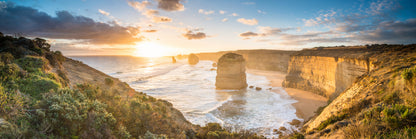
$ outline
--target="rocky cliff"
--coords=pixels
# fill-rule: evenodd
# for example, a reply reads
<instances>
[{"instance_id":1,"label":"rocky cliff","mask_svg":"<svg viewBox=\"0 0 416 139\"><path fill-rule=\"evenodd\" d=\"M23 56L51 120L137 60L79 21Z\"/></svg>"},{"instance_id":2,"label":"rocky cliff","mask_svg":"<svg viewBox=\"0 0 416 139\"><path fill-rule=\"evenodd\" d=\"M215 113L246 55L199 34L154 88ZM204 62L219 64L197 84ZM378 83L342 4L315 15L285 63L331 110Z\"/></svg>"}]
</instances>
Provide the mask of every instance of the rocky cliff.
<instances>
[{"instance_id":1,"label":"rocky cliff","mask_svg":"<svg viewBox=\"0 0 416 139\"><path fill-rule=\"evenodd\" d=\"M285 81L283 83L283 87L295 88L310 91L329 98L332 99L347 88L354 82L356 78L372 70L374 66L368 57L368 53L366 47L337 47L333 48L324 48L306 49L295 53L291 56Z\"/></svg>"},{"instance_id":2,"label":"rocky cliff","mask_svg":"<svg viewBox=\"0 0 416 139\"><path fill-rule=\"evenodd\" d=\"M367 59L345 58L332 57L324 56L292 56L289 65L288 70L288 74L283 84L286 87L292 88L296 88L313 92L331 98L336 96L350 86L354 82L356 78L368 72L371 66L369 61Z\"/></svg>"},{"instance_id":3,"label":"rocky cliff","mask_svg":"<svg viewBox=\"0 0 416 139\"><path fill-rule=\"evenodd\" d=\"M248 69L252 69L267 70L285 72L287 71L290 59L290 55L294 53L295 51L270 50L269 50L240 50L236 51L226 51L211 53L201 53L197 54L201 60L209 60L217 62L220 57L225 54L230 52L242 55L246 61L246 65Z\"/></svg>"},{"instance_id":4,"label":"rocky cliff","mask_svg":"<svg viewBox=\"0 0 416 139\"><path fill-rule=\"evenodd\" d=\"M309 55L312 50L306 50L304 54L299 53L298 56L293 56L291 61L296 63L290 65L290 71L299 71L295 74L289 72L290 75L300 78L298 81L307 82L315 82L314 86L307 84L303 86L315 87L323 91L338 91L339 85L346 89L338 95L333 97L333 101L326 106L318 115L307 122L304 126L303 130L307 138L321 138L319 137L331 138L414 138L416 129L416 103L414 99L416 96L416 45L376 45L357 48L355 52L349 52L348 48L336 48L339 50L344 50L345 54L339 54L344 57L335 61L333 53L338 53L332 50L332 54L321 53L328 50L319 51L319 55L323 55L326 57L318 56L309 57L311 62L315 60L317 66L313 67L312 64L305 64L307 63L304 55ZM339 61L349 63L343 67L339 67ZM337 84L337 79L341 80L341 82L351 84L348 86L341 84ZM296 84L295 79L286 82ZM324 83L331 83L319 86L317 82ZM308 65L303 68L299 65L301 63ZM337 73L338 68L342 69L342 73ZM344 76L343 79L336 76ZM316 72L322 72L317 75ZM313 74L310 70L313 69Z\"/></svg>"}]
</instances>

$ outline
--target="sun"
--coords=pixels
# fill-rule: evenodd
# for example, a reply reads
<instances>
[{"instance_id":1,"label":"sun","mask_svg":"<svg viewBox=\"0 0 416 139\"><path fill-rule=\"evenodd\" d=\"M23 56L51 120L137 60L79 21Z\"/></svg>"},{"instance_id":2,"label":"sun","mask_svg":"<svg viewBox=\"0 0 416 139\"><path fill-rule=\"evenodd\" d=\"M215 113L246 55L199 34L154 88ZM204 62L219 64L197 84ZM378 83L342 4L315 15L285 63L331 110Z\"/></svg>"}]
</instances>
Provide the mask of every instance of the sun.
<instances>
[{"instance_id":1,"label":"sun","mask_svg":"<svg viewBox=\"0 0 416 139\"><path fill-rule=\"evenodd\" d=\"M134 53L135 56L142 57L159 57L166 56L168 54L169 48L166 47L154 42L143 42L135 46L136 50Z\"/></svg>"}]
</instances>

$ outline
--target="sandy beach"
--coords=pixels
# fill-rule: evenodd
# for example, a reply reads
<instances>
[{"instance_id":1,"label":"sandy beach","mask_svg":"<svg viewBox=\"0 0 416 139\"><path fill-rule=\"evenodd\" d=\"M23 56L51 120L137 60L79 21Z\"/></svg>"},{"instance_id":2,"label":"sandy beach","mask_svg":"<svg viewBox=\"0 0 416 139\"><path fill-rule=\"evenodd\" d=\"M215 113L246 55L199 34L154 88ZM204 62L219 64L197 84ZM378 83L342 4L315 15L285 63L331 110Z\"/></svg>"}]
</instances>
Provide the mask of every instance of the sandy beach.
<instances>
[{"instance_id":1,"label":"sandy beach","mask_svg":"<svg viewBox=\"0 0 416 139\"><path fill-rule=\"evenodd\" d=\"M311 92L290 88L285 88L285 90L289 96L298 101L292 105L296 108L296 115L300 118L307 120L312 117L313 117L315 112L319 107L324 106L328 103L326 98ZM274 71L252 70L251 69L246 71L249 73L259 75L266 76L270 82L272 87L282 87L282 83L284 80L286 74L281 72ZM282 93L277 90L271 90L277 93Z\"/></svg>"}]
</instances>

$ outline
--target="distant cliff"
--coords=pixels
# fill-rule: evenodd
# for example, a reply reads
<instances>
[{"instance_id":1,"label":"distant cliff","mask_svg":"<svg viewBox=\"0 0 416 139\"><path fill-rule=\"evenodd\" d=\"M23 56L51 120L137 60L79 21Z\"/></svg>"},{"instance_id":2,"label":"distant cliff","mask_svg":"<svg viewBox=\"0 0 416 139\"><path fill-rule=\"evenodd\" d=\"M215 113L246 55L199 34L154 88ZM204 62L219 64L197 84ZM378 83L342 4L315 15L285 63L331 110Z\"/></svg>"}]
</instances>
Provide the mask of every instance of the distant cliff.
<instances>
[{"instance_id":1,"label":"distant cliff","mask_svg":"<svg viewBox=\"0 0 416 139\"><path fill-rule=\"evenodd\" d=\"M223 55L229 52L237 53L238 54L243 55L243 56L246 61L246 65L248 69L268 70L273 71L287 72L288 67L290 58L290 55L296 52L297 51L292 51L272 50L240 50L236 51L226 51L210 53L201 53L197 54L201 60L205 60L218 61L219 58Z\"/></svg>"}]
</instances>

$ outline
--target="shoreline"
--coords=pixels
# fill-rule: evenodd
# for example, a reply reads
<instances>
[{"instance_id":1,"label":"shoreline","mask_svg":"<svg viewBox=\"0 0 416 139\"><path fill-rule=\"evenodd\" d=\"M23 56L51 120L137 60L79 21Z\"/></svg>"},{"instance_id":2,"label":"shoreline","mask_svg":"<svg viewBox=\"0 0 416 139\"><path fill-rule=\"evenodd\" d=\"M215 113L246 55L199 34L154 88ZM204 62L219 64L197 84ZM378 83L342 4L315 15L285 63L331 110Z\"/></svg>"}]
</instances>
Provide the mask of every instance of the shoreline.
<instances>
[{"instance_id":1,"label":"shoreline","mask_svg":"<svg viewBox=\"0 0 416 139\"><path fill-rule=\"evenodd\" d=\"M290 97L298 101L298 102L292 104L292 105L296 110L296 114L298 118L304 119L304 121L306 121L313 117L315 115L315 111L320 107L325 106L327 103L327 98L324 97L310 92L292 88L283 88ZM281 72L275 71L271 71L257 70L249 69L248 68L247 73L264 76L270 81L270 86L275 87L282 87L282 82L283 82L286 75L286 74ZM282 93L277 89L273 89L272 91L276 93Z\"/></svg>"}]
</instances>

